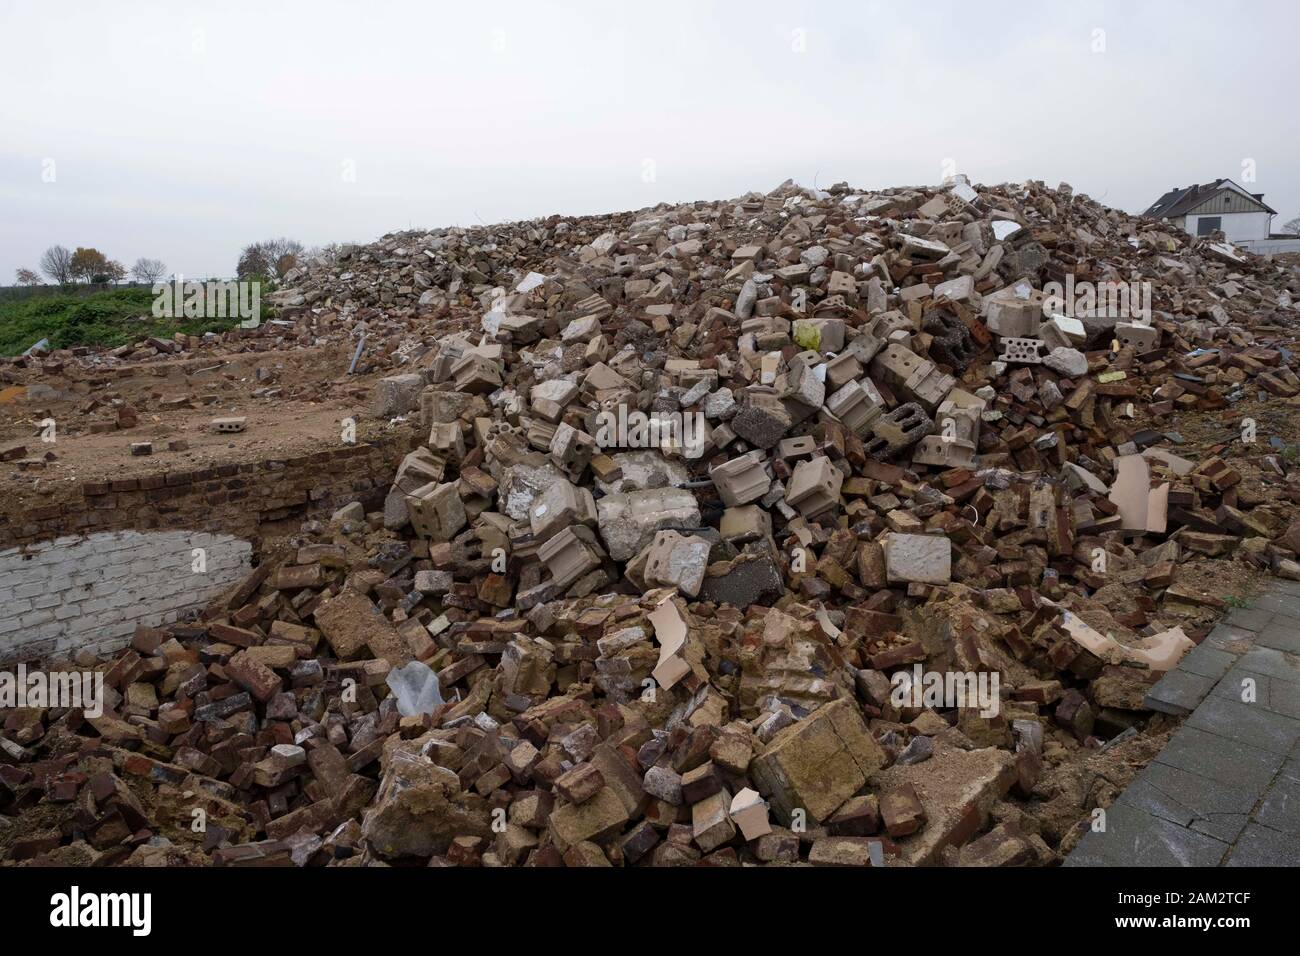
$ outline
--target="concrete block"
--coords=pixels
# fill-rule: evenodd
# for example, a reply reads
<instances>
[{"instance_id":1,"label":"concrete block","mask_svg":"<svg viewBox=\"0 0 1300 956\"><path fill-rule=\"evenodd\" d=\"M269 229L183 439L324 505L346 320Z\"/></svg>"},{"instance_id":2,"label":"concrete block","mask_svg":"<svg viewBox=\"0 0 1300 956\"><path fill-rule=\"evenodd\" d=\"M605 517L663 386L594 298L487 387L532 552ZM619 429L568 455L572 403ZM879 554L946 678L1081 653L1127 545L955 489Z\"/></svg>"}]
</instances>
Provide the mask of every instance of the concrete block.
<instances>
[{"instance_id":1,"label":"concrete block","mask_svg":"<svg viewBox=\"0 0 1300 956\"><path fill-rule=\"evenodd\" d=\"M890 533L883 541L887 576L890 583L903 582L914 582L936 584L946 584L951 580L952 558L952 546L947 536Z\"/></svg>"},{"instance_id":2,"label":"concrete block","mask_svg":"<svg viewBox=\"0 0 1300 956\"><path fill-rule=\"evenodd\" d=\"M468 521L463 502L458 494L456 482L441 484L430 483L420 487L406 497L406 502L412 525L418 534L433 541L448 541L467 525Z\"/></svg>"},{"instance_id":3,"label":"concrete block","mask_svg":"<svg viewBox=\"0 0 1300 956\"><path fill-rule=\"evenodd\" d=\"M821 456L807 461L801 461L795 468L788 485L785 497L786 503L795 508L806 518L812 518L831 510L839 505L844 475L827 457Z\"/></svg>"},{"instance_id":4,"label":"concrete block","mask_svg":"<svg viewBox=\"0 0 1300 956\"><path fill-rule=\"evenodd\" d=\"M419 409L422 393L425 387L423 375L411 373L383 378L375 384L372 405L372 412L376 418L391 418L407 414Z\"/></svg>"},{"instance_id":5,"label":"concrete block","mask_svg":"<svg viewBox=\"0 0 1300 956\"><path fill-rule=\"evenodd\" d=\"M709 474L720 497L726 506L735 507L759 500L769 489L772 482L765 469L766 456L762 450L755 450L710 469Z\"/></svg>"}]
</instances>

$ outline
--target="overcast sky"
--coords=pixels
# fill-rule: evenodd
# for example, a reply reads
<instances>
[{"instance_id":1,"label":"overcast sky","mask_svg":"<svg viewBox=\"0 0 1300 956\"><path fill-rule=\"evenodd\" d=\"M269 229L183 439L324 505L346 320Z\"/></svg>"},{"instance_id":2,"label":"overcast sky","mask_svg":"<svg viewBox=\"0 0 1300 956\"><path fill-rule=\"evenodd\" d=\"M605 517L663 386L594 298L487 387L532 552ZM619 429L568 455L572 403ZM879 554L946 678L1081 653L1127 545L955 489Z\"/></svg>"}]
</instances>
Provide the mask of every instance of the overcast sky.
<instances>
[{"instance_id":1,"label":"overcast sky","mask_svg":"<svg viewBox=\"0 0 1300 956\"><path fill-rule=\"evenodd\" d=\"M1139 212L1170 187L1233 177L1278 210L1273 230L1300 213L1300 113L1295 96L1300 6L1291 0L1234 5L1194 2L761 2L409 2L405 0L107 3L90 0L0 0L0 285L52 244L94 246L129 266L139 256L159 258L188 276L230 275L243 243L284 234L308 244L365 240L400 229L641 208L663 201L727 198L794 180L824 186L842 180L862 189L940 182L947 161L977 182L1063 181L1113 206Z\"/></svg>"}]
</instances>

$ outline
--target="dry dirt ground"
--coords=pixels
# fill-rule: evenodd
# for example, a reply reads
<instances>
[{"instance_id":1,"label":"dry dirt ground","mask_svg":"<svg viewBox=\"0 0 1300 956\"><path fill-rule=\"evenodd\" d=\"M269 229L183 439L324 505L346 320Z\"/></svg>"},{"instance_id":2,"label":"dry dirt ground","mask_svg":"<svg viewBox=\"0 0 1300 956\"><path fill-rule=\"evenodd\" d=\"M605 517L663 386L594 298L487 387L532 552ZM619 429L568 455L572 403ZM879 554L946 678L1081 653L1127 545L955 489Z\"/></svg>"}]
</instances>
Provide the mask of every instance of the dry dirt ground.
<instances>
[{"instance_id":1,"label":"dry dirt ground","mask_svg":"<svg viewBox=\"0 0 1300 956\"><path fill-rule=\"evenodd\" d=\"M338 445L346 418L355 420L357 441L366 441L385 427L368 414L374 382L385 373L347 376L349 349L342 345L313 349L166 360L137 365L129 377L110 377L73 368L61 375L34 377L26 384L39 383L33 394L22 384L0 390L0 449L25 444L25 458L0 464L0 493L45 504L64 486L229 463L288 457ZM138 413L134 427L94 431L91 423L116 421L118 407L125 405ZM246 416L245 432L220 434L212 429L213 418ZM153 455L132 456L130 445L145 441L153 442ZM54 419L54 442L41 441L42 421ZM169 442L184 441L184 450L169 450Z\"/></svg>"}]
</instances>

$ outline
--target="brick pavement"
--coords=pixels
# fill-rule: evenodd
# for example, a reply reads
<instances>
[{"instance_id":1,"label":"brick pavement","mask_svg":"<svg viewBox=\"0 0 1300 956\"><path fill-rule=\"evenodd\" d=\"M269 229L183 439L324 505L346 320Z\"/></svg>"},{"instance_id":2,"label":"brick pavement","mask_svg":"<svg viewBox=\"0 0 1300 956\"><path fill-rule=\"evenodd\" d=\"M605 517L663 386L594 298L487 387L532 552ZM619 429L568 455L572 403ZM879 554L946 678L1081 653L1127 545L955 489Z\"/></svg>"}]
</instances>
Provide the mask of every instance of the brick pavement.
<instances>
[{"instance_id":1,"label":"brick pavement","mask_svg":"<svg viewBox=\"0 0 1300 956\"><path fill-rule=\"evenodd\" d=\"M1106 812L1104 830L1088 832L1065 861L1066 866L1300 866L1300 582L1276 581L1247 608L1233 609L1200 645L1150 689L1146 706L1166 713L1190 715L1158 756L1135 779Z\"/></svg>"}]
</instances>

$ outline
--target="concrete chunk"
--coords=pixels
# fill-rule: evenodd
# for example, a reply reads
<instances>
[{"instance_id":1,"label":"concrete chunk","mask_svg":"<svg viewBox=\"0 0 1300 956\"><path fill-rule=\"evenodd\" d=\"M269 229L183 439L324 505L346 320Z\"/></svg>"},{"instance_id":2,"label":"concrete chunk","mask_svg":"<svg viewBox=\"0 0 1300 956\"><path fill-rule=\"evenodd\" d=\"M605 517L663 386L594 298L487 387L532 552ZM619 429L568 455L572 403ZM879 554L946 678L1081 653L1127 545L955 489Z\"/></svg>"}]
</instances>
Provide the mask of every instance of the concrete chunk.
<instances>
[{"instance_id":1,"label":"concrete chunk","mask_svg":"<svg viewBox=\"0 0 1300 956\"><path fill-rule=\"evenodd\" d=\"M613 559L627 561L652 541L656 532L667 527L692 528L701 526L701 518L698 502L691 492L683 489L659 488L606 495L596 503L600 535Z\"/></svg>"},{"instance_id":2,"label":"concrete chunk","mask_svg":"<svg viewBox=\"0 0 1300 956\"><path fill-rule=\"evenodd\" d=\"M946 584L951 580L952 562L952 548L949 539L944 535L892 534L883 539L887 574L889 582L913 582L937 584Z\"/></svg>"},{"instance_id":3,"label":"concrete chunk","mask_svg":"<svg viewBox=\"0 0 1300 956\"><path fill-rule=\"evenodd\" d=\"M645 583L651 587L677 587L682 593L692 597L698 595L706 571L711 545L709 541L697 536L684 536L672 531L659 531L649 548L644 571Z\"/></svg>"},{"instance_id":4,"label":"concrete chunk","mask_svg":"<svg viewBox=\"0 0 1300 956\"><path fill-rule=\"evenodd\" d=\"M751 764L750 771L761 792L769 798L773 810L784 824L790 825L794 809L803 808L810 823L821 823L858 791L885 764L886 754L870 734L855 703L841 698L823 705L806 718L782 730Z\"/></svg>"}]
</instances>

